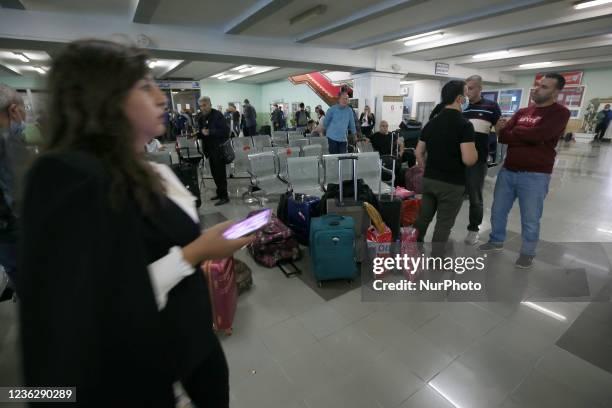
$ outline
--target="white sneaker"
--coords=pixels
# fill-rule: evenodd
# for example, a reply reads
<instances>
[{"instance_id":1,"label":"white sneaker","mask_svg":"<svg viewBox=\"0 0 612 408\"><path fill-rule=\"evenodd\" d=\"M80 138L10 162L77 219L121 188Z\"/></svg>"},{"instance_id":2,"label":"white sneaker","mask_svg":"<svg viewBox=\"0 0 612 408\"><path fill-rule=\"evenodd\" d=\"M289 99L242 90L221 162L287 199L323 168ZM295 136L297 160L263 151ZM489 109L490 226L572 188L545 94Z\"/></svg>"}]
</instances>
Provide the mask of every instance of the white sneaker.
<instances>
[{"instance_id":1,"label":"white sneaker","mask_svg":"<svg viewBox=\"0 0 612 408\"><path fill-rule=\"evenodd\" d=\"M476 245L479 241L479 233L476 231L468 231L468 233L464 241L466 244L471 245Z\"/></svg>"}]
</instances>

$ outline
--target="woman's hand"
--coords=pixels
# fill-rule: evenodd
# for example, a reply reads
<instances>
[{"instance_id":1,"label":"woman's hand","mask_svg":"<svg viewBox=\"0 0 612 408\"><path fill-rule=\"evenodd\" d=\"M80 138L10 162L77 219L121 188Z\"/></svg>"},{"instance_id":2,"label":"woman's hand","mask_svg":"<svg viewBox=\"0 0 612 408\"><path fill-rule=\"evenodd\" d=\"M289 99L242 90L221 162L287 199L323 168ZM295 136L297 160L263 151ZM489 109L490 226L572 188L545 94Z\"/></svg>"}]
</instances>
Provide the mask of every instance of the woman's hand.
<instances>
[{"instance_id":1,"label":"woman's hand","mask_svg":"<svg viewBox=\"0 0 612 408\"><path fill-rule=\"evenodd\" d=\"M195 240L183 248L183 256L187 262L194 266L205 260L225 258L231 256L234 252L251 243L255 239L255 235L251 235L235 239L228 240L223 236L223 232L233 225L236 221L227 221L216 225L206 230Z\"/></svg>"}]
</instances>

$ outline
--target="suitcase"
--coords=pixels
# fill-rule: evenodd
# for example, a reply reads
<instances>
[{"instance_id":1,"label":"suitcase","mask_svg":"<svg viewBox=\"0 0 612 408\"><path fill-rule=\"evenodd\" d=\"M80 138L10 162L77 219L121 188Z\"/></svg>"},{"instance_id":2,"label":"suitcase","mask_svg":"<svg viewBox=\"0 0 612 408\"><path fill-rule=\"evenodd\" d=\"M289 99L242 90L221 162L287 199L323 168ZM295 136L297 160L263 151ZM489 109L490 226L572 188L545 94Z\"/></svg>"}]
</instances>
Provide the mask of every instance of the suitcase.
<instances>
[{"instance_id":1,"label":"suitcase","mask_svg":"<svg viewBox=\"0 0 612 408\"><path fill-rule=\"evenodd\" d=\"M327 214L335 214L353 218L354 223L356 256L357 262L363 262L366 256L367 248L365 241L365 234L369 226L369 218L363 207L363 202L358 199L359 184L357 179L356 170L356 164L357 156L342 156L338 157L338 163L339 197L326 199ZM354 197L351 199L344 199L344 186L345 182L342 179L342 162L349 160L352 162L353 170L353 186ZM377 207L378 203L374 206Z\"/></svg>"},{"instance_id":2,"label":"suitcase","mask_svg":"<svg viewBox=\"0 0 612 408\"><path fill-rule=\"evenodd\" d=\"M320 201L319 197L310 196L302 194L296 194L287 198L287 215L289 228L294 232L299 243L306 246L309 245L309 234L311 219L320 215L318 210Z\"/></svg>"},{"instance_id":3,"label":"suitcase","mask_svg":"<svg viewBox=\"0 0 612 408\"><path fill-rule=\"evenodd\" d=\"M322 281L342 279L353 280L357 275L357 266L355 260L355 235L354 222L351 217L333 214L329 214L320 217L312 219L310 231L310 253L313 273L319 287L322 287Z\"/></svg>"},{"instance_id":4,"label":"suitcase","mask_svg":"<svg viewBox=\"0 0 612 408\"><path fill-rule=\"evenodd\" d=\"M179 179L183 184L196 198L196 207L199 208L202 203L200 192L198 176L197 165L187 162L173 164L170 166Z\"/></svg>"},{"instance_id":5,"label":"suitcase","mask_svg":"<svg viewBox=\"0 0 612 408\"><path fill-rule=\"evenodd\" d=\"M392 233L392 241L398 241L400 236L401 218L402 200L394 195L395 190L390 194L382 194L382 181L380 181L378 195L379 193L379 206L378 210L384 222L390 229ZM383 160L386 158L391 159L391 166L386 168L390 173L391 186L395 185L396 166L401 166L401 164L391 156L382 156ZM397 139L392 138L392 149L393 147L393 141Z\"/></svg>"},{"instance_id":6,"label":"suitcase","mask_svg":"<svg viewBox=\"0 0 612 408\"><path fill-rule=\"evenodd\" d=\"M216 331L224 331L226 335L231 335L234 316L237 306L237 298L238 294L235 277L234 262L233 257L217 260L209 260L204 262L201 267L207 279L210 299L212 308L213 328Z\"/></svg>"},{"instance_id":7,"label":"suitcase","mask_svg":"<svg viewBox=\"0 0 612 408\"><path fill-rule=\"evenodd\" d=\"M406 199L402 202L401 223L403 227L411 226L415 223L417 218L420 211L421 203L421 199L414 197Z\"/></svg>"}]
</instances>

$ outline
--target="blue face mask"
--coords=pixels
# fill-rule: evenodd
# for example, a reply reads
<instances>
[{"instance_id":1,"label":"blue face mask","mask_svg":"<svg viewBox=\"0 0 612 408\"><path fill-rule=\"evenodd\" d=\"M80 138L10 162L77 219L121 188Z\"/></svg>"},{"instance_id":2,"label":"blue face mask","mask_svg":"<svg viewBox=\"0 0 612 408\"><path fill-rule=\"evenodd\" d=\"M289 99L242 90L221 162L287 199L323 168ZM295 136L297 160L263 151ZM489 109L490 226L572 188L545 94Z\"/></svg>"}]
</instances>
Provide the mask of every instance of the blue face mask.
<instances>
[{"instance_id":1,"label":"blue face mask","mask_svg":"<svg viewBox=\"0 0 612 408\"><path fill-rule=\"evenodd\" d=\"M464 101L461 105L461 109L462 111L466 111L468 109L469 105L469 98L466 96L464 96L465 100Z\"/></svg>"},{"instance_id":2,"label":"blue face mask","mask_svg":"<svg viewBox=\"0 0 612 408\"><path fill-rule=\"evenodd\" d=\"M11 135L18 135L22 134L25 130L26 126L26 123L22 121L23 122L17 122L11 121L9 131Z\"/></svg>"}]
</instances>

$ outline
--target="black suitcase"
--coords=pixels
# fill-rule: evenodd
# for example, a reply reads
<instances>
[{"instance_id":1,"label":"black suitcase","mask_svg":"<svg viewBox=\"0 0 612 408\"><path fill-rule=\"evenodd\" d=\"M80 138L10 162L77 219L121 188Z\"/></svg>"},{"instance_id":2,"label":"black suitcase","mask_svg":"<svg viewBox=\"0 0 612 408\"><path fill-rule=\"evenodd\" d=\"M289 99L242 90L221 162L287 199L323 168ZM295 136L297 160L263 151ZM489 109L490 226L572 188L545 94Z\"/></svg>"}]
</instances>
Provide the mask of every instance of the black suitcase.
<instances>
[{"instance_id":1,"label":"black suitcase","mask_svg":"<svg viewBox=\"0 0 612 408\"><path fill-rule=\"evenodd\" d=\"M198 176L197 165L187 162L172 164L171 167L174 172L187 189L196 197L196 207L198 208L201 206L202 202L200 193Z\"/></svg>"}]
</instances>

